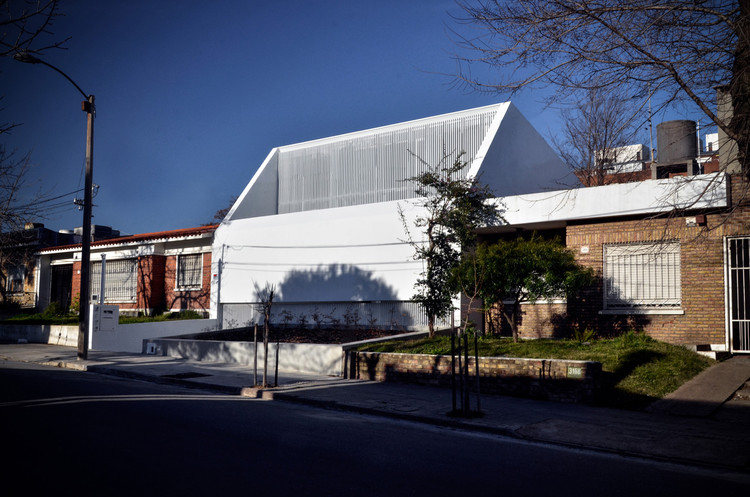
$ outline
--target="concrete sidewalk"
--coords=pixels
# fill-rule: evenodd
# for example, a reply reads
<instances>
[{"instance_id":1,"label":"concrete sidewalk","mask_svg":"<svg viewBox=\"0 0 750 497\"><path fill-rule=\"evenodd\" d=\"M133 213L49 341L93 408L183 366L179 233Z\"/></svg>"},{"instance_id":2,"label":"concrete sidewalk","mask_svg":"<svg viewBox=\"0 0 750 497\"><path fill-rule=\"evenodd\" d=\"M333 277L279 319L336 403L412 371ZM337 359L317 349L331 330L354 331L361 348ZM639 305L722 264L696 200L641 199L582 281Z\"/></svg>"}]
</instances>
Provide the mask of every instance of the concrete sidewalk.
<instances>
[{"instance_id":1,"label":"concrete sidewalk","mask_svg":"<svg viewBox=\"0 0 750 497\"><path fill-rule=\"evenodd\" d=\"M491 395L481 395L481 417L465 418L451 417L452 397L450 389L403 384L383 383L280 372L278 388L256 389L252 368L230 364L197 362L168 357L91 351L87 361L77 361L76 348L38 344L0 344L0 359L34 363L212 390L221 393L287 401L497 434L532 441L584 448L646 458L750 472L750 400L728 400L750 377L750 357L737 357L718 364L664 400L656 403L649 412L637 412ZM471 408L476 410L476 399L472 393ZM269 370L269 380L273 383L274 373ZM262 382L262 371L257 379Z\"/></svg>"}]
</instances>

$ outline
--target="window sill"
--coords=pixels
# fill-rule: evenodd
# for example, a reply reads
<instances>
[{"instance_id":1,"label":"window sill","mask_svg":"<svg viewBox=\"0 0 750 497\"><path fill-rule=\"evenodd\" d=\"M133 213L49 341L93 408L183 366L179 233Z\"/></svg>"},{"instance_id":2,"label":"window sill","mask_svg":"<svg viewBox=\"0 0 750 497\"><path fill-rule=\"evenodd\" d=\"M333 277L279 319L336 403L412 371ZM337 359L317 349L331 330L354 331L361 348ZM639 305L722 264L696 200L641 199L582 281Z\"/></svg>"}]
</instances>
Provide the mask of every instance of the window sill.
<instances>
[{"instance_id":1,"label":"window sill","mask_svg":"<svg viewBox=\"0 0 750 497\"><path fill-rule=\"evenodd\" d=\"M679 308L669 309L647 309L606 309L598 311L600 315L684 315L685 313L684 309Z\"/></svg>"},{"instance_id":2,"label":"window sill","mask_svg":"<svg viewBox=\"0 0 750 497\"><path fill-rule=\"evenodd\" d=\"M533 302L529 301L521 301L519 305L542 305L563 304L567 304L567 299L540 299ZM512 301L503 301L502 303L505 305L512 305L515 303Z\"/></svg>"},{"instance_id":3,"label":"window sill","mask_svg":"<svg viewBox=\"0 0 750 497\"><path fill-rule=\"evenodd\" d=\"M176 288L175 287L174 292L183 292L198 291L202 290L202 287L188 287L184 288Z\"/></svg>"}]
</instances>

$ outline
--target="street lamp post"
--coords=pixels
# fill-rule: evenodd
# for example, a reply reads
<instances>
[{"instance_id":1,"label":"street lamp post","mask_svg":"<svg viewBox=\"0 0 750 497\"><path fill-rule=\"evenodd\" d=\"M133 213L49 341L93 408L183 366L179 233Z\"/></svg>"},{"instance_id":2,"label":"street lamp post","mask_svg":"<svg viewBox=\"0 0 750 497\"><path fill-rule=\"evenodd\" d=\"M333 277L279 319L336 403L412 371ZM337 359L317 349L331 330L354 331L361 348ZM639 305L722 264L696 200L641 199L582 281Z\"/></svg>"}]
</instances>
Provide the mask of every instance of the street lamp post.
<instances>
[{"instance_id":1,"label":"street lamp post","mask_svg":"<svg viewBox=\"0 0 750 497\"><path fill-rule=\"evenodd\" d=\"M26 52L19 52L14 55L14 59L24 63L41 64L53 69L64 77L83 95L86 100L82 102L82 110L87 113L86 161L84 193L82 247L80 279L80 301L78 348L78 360L84 360L88 358L89 338L89 319L90 266L91 225L92 209L93 167L93 145L94 133L95 99L94 95L88 95L66 74L56 67Z\"/></svg>"}]
</instances>

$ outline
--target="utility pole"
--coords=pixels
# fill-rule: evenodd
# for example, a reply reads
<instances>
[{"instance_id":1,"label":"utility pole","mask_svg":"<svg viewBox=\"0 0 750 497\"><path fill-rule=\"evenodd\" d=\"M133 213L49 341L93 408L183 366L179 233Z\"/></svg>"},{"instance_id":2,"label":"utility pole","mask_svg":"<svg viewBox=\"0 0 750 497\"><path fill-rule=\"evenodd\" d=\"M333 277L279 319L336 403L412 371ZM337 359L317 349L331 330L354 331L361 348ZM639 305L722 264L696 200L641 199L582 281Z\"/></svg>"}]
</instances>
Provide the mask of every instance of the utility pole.
<instances>
[{"instance_id":1,"label":"utility pole","mask_svg":"<svg viewBox=\"0 0 750 497\"><path fill-rule=\"evenodd\" d=\"M15 53L13 58L18 61L31 64L42 64L56 71L68 80L86 99L81 105L82 110L87 113L86 161L85 172L84 200L83 213L80 291L79 298L80 305L79 320L78 353L78 360L84 360L88 358L90 318L90 256L93 178L93 142L94 136L95 96L87 94L66 74L58 68L24 51Z\"/></svg>"}]
</instances>

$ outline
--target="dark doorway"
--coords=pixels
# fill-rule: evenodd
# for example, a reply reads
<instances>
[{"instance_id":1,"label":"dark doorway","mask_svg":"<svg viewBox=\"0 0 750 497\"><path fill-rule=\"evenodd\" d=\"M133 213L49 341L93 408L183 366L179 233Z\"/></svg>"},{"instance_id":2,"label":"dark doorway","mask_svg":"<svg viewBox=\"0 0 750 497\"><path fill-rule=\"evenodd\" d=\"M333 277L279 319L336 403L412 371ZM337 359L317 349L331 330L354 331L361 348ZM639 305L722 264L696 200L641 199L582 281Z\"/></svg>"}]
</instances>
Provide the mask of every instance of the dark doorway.
<instances>
[{"instance_id":1,"label":"dark doorway","mask_svg":"<svg viewBox=\"0 0 750 497\"><path fill-rule=\"evenodd\" d=\"M68 309L71 304L73 265L58 265L51 267L51 287L50 302L56 302L60 305L62 309Z\"/></svg>"}]
</instances>

